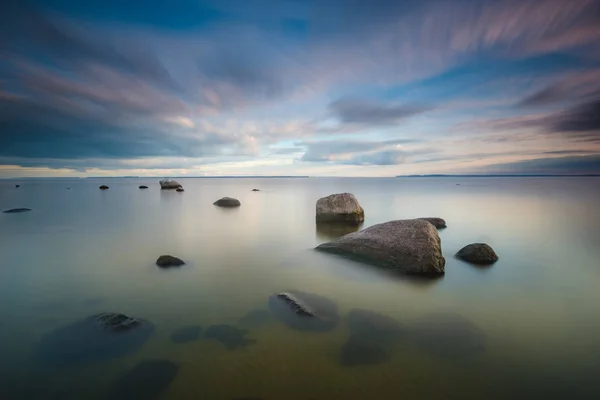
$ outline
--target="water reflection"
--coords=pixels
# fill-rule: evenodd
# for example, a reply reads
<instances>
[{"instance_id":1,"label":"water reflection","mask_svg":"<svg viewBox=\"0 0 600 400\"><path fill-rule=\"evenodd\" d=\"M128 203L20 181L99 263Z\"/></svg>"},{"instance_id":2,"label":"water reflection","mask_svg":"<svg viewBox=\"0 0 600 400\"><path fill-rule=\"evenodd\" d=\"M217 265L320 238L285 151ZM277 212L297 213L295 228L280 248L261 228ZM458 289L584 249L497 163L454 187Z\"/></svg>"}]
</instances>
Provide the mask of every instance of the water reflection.
<instances>
[{"instance_id":1,"label":"water reflection","mask_svg":"<svg viewBox=\"0 0 600 400\"><path fill-rule=\"evenodd\" d=\"M318 239L326 241L332 240L350 233L356 232L362 229L363 223L358 225L346 224L334 223L330 223L316 222L316 234Z\"/></svg>"}]
</instances>

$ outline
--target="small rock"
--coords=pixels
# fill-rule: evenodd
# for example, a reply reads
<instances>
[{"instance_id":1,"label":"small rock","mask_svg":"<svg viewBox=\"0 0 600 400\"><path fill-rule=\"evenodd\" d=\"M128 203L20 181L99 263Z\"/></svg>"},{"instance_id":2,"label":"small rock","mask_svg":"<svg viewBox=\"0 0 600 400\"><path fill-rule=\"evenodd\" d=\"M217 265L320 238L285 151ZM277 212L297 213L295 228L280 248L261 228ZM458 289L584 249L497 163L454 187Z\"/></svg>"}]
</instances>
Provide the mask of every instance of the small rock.
<instances>
[{"instance_id":1,"label":"small rock","mask_svg":"<svg viewBox=\"0 0 600 400\"><path fill-rule=\"evenodd\" d=\"M15 184L15 188L19 188L20 186L18 183L16 186Z\"/></svg>"},{"instance_id":2,"label":"small rock","mask_svg":"<svg viewBox=\"0 0 600 400\"><path fill-rule=\"evenodd\" d=\"M322 296L314 294L297 291L286 291L270 296L268 301L268 305L271 312L288 327L297 330L302 330L326 332L335 328L339 321L339 316L337 306L334 302Z\"/></svg>"},{"instance_id":3,"label":"small rock","mask_svg":"<svg viewBox=\"0 0 600 400\"><path fill-rule=\"evenodd\" d=\"M184 191L183 187L180 187L176 189L176 192L184 192Z\"/></svg>"},{"instance_id":4,"label":"small rock","mask_svg":"<svg viewBox=\"0 0 600 400\"><path fill-rule=\"evenodd\" d=\"M169 255L162 255L157 259L156 263L159 267L163 267L180 266L185 264L186 263L182 260L176 257Z\"/></svg>"},{"instance_id":5,"label":"small rock","mask_svg":"<svg viewBox=\"0 0 600 400\"><path fill-rule=\"evenodd\" d=\"M139 363L117 381L112 393L111 399L121 399L125 400L136 399L152 400L161 398L161 396L168 388L177 375L179 370L179 366L171 361L163 360L148 360Z\"/></svg>"},{"instance_id":6,"label":"small rock","mask_svg":"<svg viewBox=\"0 0 600 400\"><path fill-rule=\"evenodd\" d=\"M436 276L444 273L445 259L442 254L441 247L441 242L436 229L431 223L417 219L410 220L397 220L371 226L358 232L348 234L332 241L319 245L317 250L341 255L352 258L399 273L407 274Z\"/></svg>"},{"instance_id":7,"label":"small rock","mask_svg":"<svg viewBox=\"0 0 600 400\"><path fill-rule=\"evenodd\" d=\"M342 365L350 366L367 365L377 365L386 362L390 357L386 350L377 344L359 341L355 338L350 338L342 347L340 357L340 361Z\"/></svg>"},{"instance_id":8,"label":"small rock","mask_svg":"<svg viewBox=\"0 0 600 400\"><path fill-rule=\"evenodd\" d=\"M99 189L104 190L110 189L109 188L109 187L105 185L101 185L99 188Z\"/></svg>"},{"instance_id":9,"label":"small rock","mask_svg":"<svg viewBox=\"0 0 600 400\"><path fill-rule=\"evenodd\" d=\"M253 192L257 192L261 190L254 188L256 189L252 189Z\"/></svg>"},{"instance_id":10,"label":"small rock","mask_svg":"<svg viewBox=\"0 0 600 400\"><path fill-rule=\"evenodd\" d=\"M241 205L240 201L234 198L227 197L223 197L213 203L214 205L222 207L238 207Z\"/></svg>"},{"instance_id":11,"label":"small rock","mask_svg":"<svg viewBox=\"0 0 600 400\"><path fill-rule=\"evenodd\" d=\"M221 324L222 325L214 325L209 327L206 331L204 335L205 338L215 340L221 342L227 349L232 350L249 346L257 342L256 341L245 337L249 332L246 330L237 328L233 326Z\"/></svg>"},{"instance_id":12,"label":"small rock","mask_svg":"<svg viewBox=\"0 0 600 400\"><path fill-rule=\"evenodd\" d=\"M181 184L174 180L169 178L165 178L167 179L160 180L159 183L161 187L161 189L176 189L182 186Z\"/></svg>"},{"instance_id":13,"label":"small rock","mask_svg":"<svg viewBox=\"0 0 600 400\"><path fill-rule=\"evenodd\" d=\"M364 221L364 211L353 194L347 193L343 193L339 194L335 194L319 199L316 204L316 222L337 222L354 224L358 224Z\"/></svg>"},{"instance_id":14,"label":"small rock","mask_svg":"<svg viewBox=\"0 0 600 400\"><path fill-rule=\"evenodd\" d=\"M442 229L447 227L445 220L441 218L435 217L426 217L422 218L417 218L423 220L424 220L431 223L432 224L438 229Z\"/></svg>"},{"instance_id":15,"label":"small rock","mask_svg":"<svg viewBox=\"0 0 600 400\"><path fill-rule=\"evenodd\" d=\"M190 342L198 340L200 338L202 329L200 325L195 325L191 326L187 326L180 329L171 334L170 338L173 342L178 344Z\"/></svg>"},{"instance_id":16,"label":"small rock","mask_svg":"<svg viewBox=\"0 0 600 400\"><path fill-rule=\"evenodd\" d=\"M2 212L4 213L20 213L32 211L31 209L27 208L15 208L13 209L9 209Z\"/></svg>"},{"instance_id":17,"label":"small rock","mask_svg":"<svg viewBox=\"0 0 600 400\"><path fill-rule=\"evenodd\" d=\"M134 352L151 337L154 330L154 325L147 321L118 313L101 313L59 328L43 336L37 346L35 353L37 357L53 366L94 362L102 361L126 355Z\"/></svg>"},{"instance_id":18,"label":"small rock","mask_svg":"<svg viewBox=\"0 0 600 400\"><path fill-rule=\"evenodd\" d=\"M464 247L456 253L456 257L463 260L474 264L487 265L495 263L498 259L498 257L494 250L488 245L484 243L474 243L468 245Z\"/></svg>"},{"instance_id":19,"label":"small rock","mask_svg":"<svg viewBox=\"0 0 600 400\"><path fill-rule=\"evenodd\" d=\"M138 187L140 188L138 189L148 189L148 186L142 185Z\"/></svg>"}]
</instances>

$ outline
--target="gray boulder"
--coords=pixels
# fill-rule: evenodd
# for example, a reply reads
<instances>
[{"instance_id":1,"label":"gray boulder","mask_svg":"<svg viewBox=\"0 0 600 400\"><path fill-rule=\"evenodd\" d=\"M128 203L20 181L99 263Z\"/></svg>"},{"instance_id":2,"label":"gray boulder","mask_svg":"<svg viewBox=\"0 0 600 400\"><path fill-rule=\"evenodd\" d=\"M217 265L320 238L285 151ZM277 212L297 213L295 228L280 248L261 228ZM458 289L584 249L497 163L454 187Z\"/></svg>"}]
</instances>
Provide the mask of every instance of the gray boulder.
<instances>
[{"instance_id":1,"label":"gray boulder","mask_svg":"<svg viewBox=\"0 0 600 400\"><path fill-rule=\"evenodd\" d=\"M475 264L487 265L495 263L498 259L498 257L494 250L488 245L484 243L474 243L468 245L464 247L456 253L456 257L465 261Z\"/></svg>"},{"instance_id":2,"label":"gray boulder","mask_svg":"<svg viewBox=\"0 0 600 400\"><path fill-rule=\"evenodd\" d=\"M442 254L440 239L436 229L431 223L419 219L397 220L375 225L357 232L348 234L332 241L319 245L316 250L342 255L352 258L396 272L405 274L428 275L439 275L444 273L445 259Z\"/></svg>"},{"instance_id":3,"label":"gray boulder","mask_svg":"<svg viewBox=\"0 0 600 400\"><path fill-rule=\"evenodd\" d=\"M227 197L223 197L213 203L214 205L222 207L238 207L241 205L240 201L234 198Z\"/></svg>"},{"instance_id":4,"label":"gray boulder","mask_svg":"<svg viewBox=\"0 0 600 400\"><path fill-rule=\"evenodd\" d=\"M161 187L161 189L176 189L180 187L182 187L183 186L176 181L172 179L168 178L158 181Z\"/></svg>"},{"instance_id":5,"label":"gray boulder","mask_svg":"<svg viewBox=\"0 0 600 400\"><path fill-rule=\"evenodd\" d=\"M363 209L354 195L349 193L343 193L339 194L335 194L319 199L316 204L316 222L338 222L354 224L358 224L364 221L364 211Z\"/></svg>"},{"instance_id":6,"label":"gray boulder","mask_svg":"<svg viewBox=\"0 0 600 400\"><path fill-rule=\"evenodd\" d=\"M447 227L445 220L441 218L435 217L425 217L423 218L418 218L420 219L429 222L434 225L437 229L442 229Z\"/></svg>"}]
</instances>

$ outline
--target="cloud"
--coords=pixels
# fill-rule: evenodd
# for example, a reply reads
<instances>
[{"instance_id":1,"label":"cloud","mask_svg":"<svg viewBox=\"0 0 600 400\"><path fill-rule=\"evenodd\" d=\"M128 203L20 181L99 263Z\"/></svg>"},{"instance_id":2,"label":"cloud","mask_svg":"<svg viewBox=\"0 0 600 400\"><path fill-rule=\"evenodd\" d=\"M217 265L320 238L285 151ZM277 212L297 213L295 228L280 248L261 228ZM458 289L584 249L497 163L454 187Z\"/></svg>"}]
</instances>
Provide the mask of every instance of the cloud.
<instances>
[{"instance_id":1,"label":"cloud","mask_svg":"<svg viewBox=\"0 0 600 400\"><path fill-rule=\"evenodd\" d=\"M363 100L347 98L343 98L329 104L329 108L333 115L339 119L341 123L351 124L374 125L394 125L411 116L427 111L429 108L413 105L393 105L371 102Z\"/></svg>"},{"instance_id":2,"label":"cloud","mask_svg":"<svg viewBox=\"0 0 600 400\"><path fill-rule=\"evenodd\" d=\"M533 107L549 105L571 101L581 101L600 96L600 69L593 69L588 71L580 71L572 72L560 78L555 82L527 96L518 103L518 106L527 107Z\"/></svg>"},{"instance_id":3,"label":"cloud","mask_svg":"<svg viewBox=\"0 0 600 400\"><path fill-rule=\"evenodd\" d=\"M399 154L403 146L408 144L417 143L412 139L391 139L393 140L375 141L353 140L338 140L310 142L298 142L294 145L306 147L306 151L300 159L301 161L310 162L322 162L326 161L356 164L381 163L392 159L394 154Z\"/></svg>"},{"instance_id":4,"label":"cloud","mask_svg":"<svg viewBox=\"0 0 600 400\"><path fill-rule=\"evenodd\" d=\"M566 135L571 138L579 140L588 141L600 142L600 99L581 104L550 118L550 129L554 132Z\"/></svg>"},{"instance_id":5,"label":"cloud","mask_svg":"<svg viewBox=\"0 0 600 400\"><path fill-rule=\"evenodd\" d=\"M600 153L595 155L562 157L542 158L531 160L502 164L491 165L485 168L486 171L496 173L536 174L557 174L561 175L565 174L600 174Z\"/></svg>"}]
</instances>

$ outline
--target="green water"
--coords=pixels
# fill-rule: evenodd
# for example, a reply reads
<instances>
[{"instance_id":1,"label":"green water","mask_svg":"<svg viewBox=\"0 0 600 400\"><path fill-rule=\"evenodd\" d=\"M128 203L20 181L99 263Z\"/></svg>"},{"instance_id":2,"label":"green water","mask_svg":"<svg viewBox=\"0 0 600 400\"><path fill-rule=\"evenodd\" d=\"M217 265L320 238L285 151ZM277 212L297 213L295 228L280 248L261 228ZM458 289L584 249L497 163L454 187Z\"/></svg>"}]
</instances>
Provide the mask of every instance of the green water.
<instances>
[{"instance_id":1,"label":"green water","mask_svg":"<svg viewBox=\"0 0 600 400\"><path fill-rule=\"evenodd\" d=\"M176 375L158 399L429 399L600 398L600 386L596 379L600 366L600 212L600 179L594 178L254 179L180 179L186 192L160 191L156 179L57 180L0 181L0 209L27 207L34 211L21 214L0 214L0 398L5 399L109 399L116 382L142 360L166 359L180 366ZM442 279L426 282L392 278L371 267L311 250L328 239L328 232L318 232L314 222L315 201L324 195L346 191L354 193L366 211L365 227L394 219L436 216L445 218L449 227L440 233L447 271ZM354 308L370 310L396 319L407 333L431 313L459 314L485 336L483 351L442 356L411 335L401 336L389 346L390 360L378 365L347 366L340 363L340 350L350 334L344 317ZM63 367L41 363L34 354L43 336L55 329L103 311L118 312L152 321L156 328L152 337L133 353L104 361ZM230 351L217 341L204 339L176 345L169 336L183 326L226 324L238 326L238 320L253 309L267 310L268 297L284 290L298 290L327 297L337 304L342 321L330 332L307 332L290 329L277 319L249 329L248 337L257 343ZM482 241L492 245L501 259L491 268L477 268L454 259L453 254L465 244ZM160 254L171 254L186 260L187 266L174 270L160 270L153 264ZM224 195L239 198L241 208L226 211L211 204ZM99 184L109 184L110 190L98 191ZM149 185L149 190L138 190L140 184Z\"/></svg>"}]
</instances>

